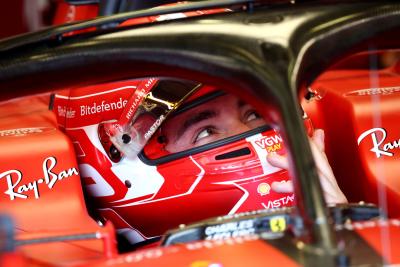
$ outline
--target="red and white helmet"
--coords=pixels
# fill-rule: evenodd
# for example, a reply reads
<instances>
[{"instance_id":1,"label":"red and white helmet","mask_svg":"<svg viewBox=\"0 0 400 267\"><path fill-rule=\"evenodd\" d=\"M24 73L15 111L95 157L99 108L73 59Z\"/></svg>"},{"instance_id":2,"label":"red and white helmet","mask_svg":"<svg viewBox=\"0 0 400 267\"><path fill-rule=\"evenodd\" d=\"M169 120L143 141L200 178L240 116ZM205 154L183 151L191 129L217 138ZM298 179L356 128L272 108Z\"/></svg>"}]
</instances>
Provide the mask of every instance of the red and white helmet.
<instances>
[{"instance_id":1,"label":"red and white helmet","mask_svg":"<svg viewBox=\"0 0 400 267\"><path fill-rule=\"evenodd\" d=\"M192 83L174 80L145 79L125 81L98 85L61 92L55 95L54 108L61 126L71 138L75 146L83 183L88 199L88 206L96 218L112 221L120 233L125 233L131 243L138 243L161 235L167 230L188 223L216 216L261 209L291 206L295 200L293 194L277 193L270 189L272 181L285 182L289 180L287 171L271 166L266 160L268 152L284 152L282 139L280 134L263 123L231 135L222 135L218 140L204 141L190 147L180 144L179 148L169 149L165 132L169 129L180 131L201 120L206 121L207 115L199 111L205 104L215 102L222 111L228 105L227 101L238 101L235 96L229 95L208 86L202 86ZM208 130L196 134L202 137L209 137ZM188 112L192 112L186 120L181 117ZM254 119L254 114L246 115Z\"/></svg>"}]
</instances>

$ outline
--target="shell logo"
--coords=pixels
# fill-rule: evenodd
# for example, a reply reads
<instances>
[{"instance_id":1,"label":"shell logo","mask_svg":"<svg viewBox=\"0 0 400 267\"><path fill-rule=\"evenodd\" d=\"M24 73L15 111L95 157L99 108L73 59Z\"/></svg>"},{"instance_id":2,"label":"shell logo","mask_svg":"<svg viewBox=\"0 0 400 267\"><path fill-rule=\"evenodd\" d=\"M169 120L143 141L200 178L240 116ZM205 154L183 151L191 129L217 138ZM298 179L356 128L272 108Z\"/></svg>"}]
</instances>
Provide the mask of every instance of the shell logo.
<instances>
[{"instance_id":1,"label":"shell logo","mask_svg":"<svg viewBox=\"0 0 400 267\"><path fill-rule=\"evenodd\" d=\"M269 184L262 182L264 183L260 183L257 188L257 192L262 196L267 195L270 193L271 188Z\"/></svg>"}]
</instances>

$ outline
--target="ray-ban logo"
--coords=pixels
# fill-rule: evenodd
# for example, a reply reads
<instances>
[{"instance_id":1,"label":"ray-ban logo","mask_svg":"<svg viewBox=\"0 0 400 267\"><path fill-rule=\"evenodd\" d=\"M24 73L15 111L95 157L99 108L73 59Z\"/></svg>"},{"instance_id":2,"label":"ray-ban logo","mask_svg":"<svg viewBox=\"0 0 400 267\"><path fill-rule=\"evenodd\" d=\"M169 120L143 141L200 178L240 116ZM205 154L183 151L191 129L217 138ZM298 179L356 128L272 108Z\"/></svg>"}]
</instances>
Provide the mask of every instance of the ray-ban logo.
<instances>
[{"instance_id":1,"label":"ray-ban logo","mask_svg":"<svg viewBox=\"0 0 400 267\"><path fill-rule=\"evenodd\" d=\"M33 191L34 198L39 199L40 197L40 188L45 187L52 189L58 181L65 179L74 175L78 175L78 172L76 168L71 168L57 172L53 170L57 163L56 157L47 157L43 162L42 167L43 173L43 177L36 179L30 179L31 181L27 183L23 183L23 175L21 171L15 169L6 171L0 174L0 181L3 180L7 183L7 189L4 193L9 196L10 200L13 200L17 198L23 199L27 199Z\"/></svg>"},{"instance_id":2,"label":"ray-ban logo","mask_svg":"<svg viewBox=\"0 0 400 267\"><path fill-rule=\"evenodd\" d=\"M358 139L358 146L365 138L370 137L373 145L371 149L369 150L374 153L378 159L382 156L388 156L390 157L394 155L394 151L393 153L392 150L400 148L400 139L392 141L386 142L385 143L387 135L385 128L375 128L368 130L361 134Z\"/></svg>"}]
</instances>

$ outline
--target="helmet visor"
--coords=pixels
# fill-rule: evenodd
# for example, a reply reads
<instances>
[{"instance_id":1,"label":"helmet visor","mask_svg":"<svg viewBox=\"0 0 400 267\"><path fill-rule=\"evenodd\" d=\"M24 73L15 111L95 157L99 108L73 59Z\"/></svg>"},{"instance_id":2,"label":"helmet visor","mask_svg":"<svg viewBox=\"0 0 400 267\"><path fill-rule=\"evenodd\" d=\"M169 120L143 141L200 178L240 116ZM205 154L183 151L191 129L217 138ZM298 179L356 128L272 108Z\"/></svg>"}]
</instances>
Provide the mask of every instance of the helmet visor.
<instances>
[{"instance_id":1,"label":"helmet visor","mask_svg":"<svg viewBox=\"0 0 400 267\"><path fill-rule=\"evenodd\" d=\"M163 124L154 136L145 147L141 155L143 160L150 164L149 160L155 160L154 164L160 163L159 158L162 162L176 159L188 154L193 154L215 147L239 140L255 134L271 129L266 122L250 104L246 103L234 95L225 93L214 89L214 90L185 103L170 116Z\"/></svg>"}]
</instances>

